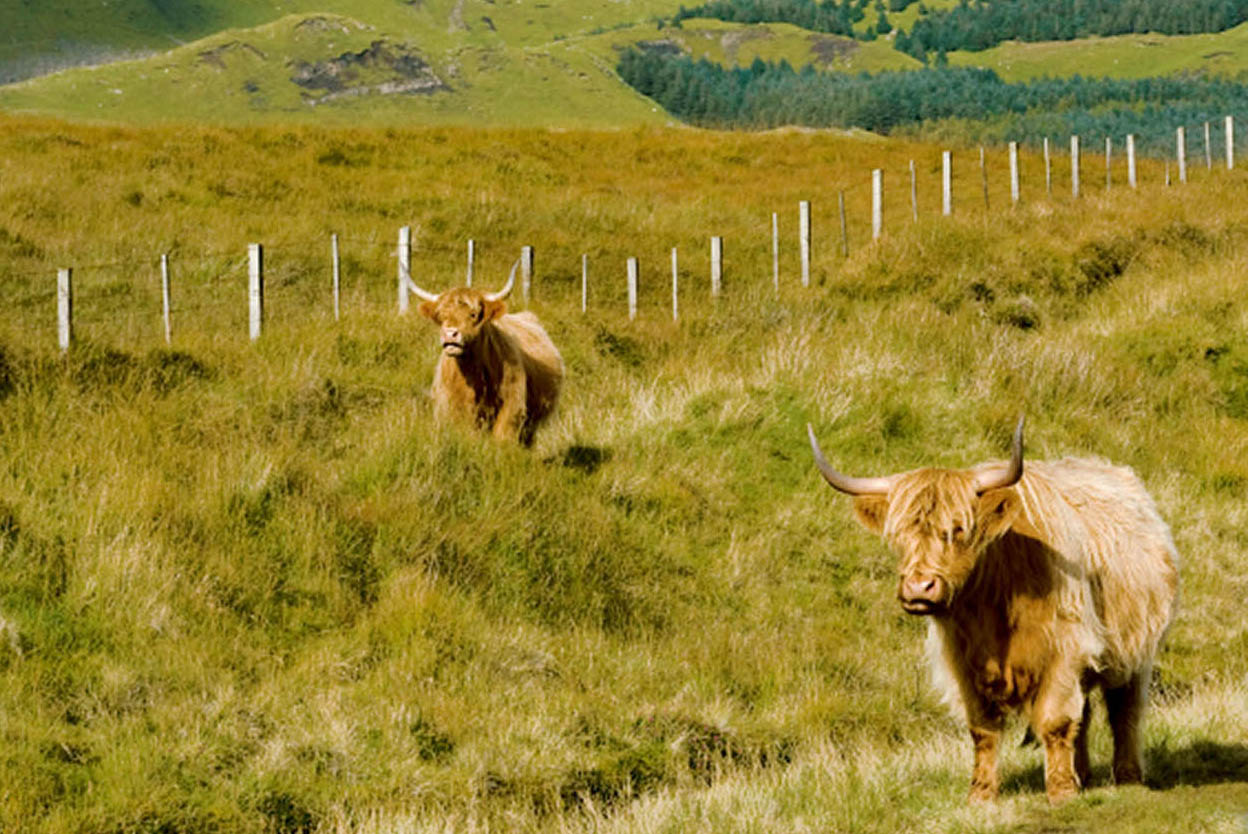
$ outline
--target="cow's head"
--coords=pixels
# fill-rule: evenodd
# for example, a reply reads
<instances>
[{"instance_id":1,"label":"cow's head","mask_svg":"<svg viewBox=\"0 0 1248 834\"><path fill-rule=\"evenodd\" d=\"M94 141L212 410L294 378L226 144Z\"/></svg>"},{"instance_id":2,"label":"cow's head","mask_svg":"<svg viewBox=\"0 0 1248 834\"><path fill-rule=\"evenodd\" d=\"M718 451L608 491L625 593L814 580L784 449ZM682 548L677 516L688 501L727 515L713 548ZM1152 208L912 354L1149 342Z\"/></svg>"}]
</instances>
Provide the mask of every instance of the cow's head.
<instances>
[{"instance_id":1,"label":"cow's head","mask_svg":"<svg viewBox=\"0 0 1248 834\"><path fill-rule=\"evenodd\" d=\"M997 468L968 470L921 469L884 477L859 478L843 475L828 464L809 425L808 435L819 471L832 487L854 497L854 512L860 523L883 537L900 556L898 598L904 610L912 614L939 614L946 610L988 546L1007 532L1018 517L1022 505L1014 487L1023 474L1023 421L1021 417L1015 429L1011 461Z\"/></svg>"},{"instance_id":2,"label":"cow's head","mask_svg":"<svg viewBox=\"0 0 1248 834\"><path fill-rule=\"evenodd\" d=\"M439 295L423 290L407 277L408 290L422 299L419 309L420 313L440 326L442 350L448 356L459 356L471 351L472 346L486 324L500 318L506 310L505 300L512 290L519 261L513 265L506 284L499 292L486 293L466 287L448 290Z\"/></svg>"}]
</instances>

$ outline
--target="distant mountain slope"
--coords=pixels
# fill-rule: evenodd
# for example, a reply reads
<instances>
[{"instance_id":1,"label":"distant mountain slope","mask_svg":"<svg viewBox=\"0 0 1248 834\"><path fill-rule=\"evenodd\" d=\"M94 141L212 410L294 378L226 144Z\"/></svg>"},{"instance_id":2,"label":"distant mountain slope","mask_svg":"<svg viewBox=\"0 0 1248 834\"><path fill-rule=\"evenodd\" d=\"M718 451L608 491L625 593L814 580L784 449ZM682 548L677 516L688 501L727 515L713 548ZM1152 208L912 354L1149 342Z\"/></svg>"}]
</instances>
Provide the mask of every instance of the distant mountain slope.
<instances>
[{"instance_id":1,"label":"distant mountain slope","mask_svg":"<svg viewBox=\"0 0 1248 834\"><path fill-rule=\"evenodd\" d=\"M301 0L112 0L109 4L12 0L0 10L0 70L99 61L124 55L130 59L71 69L0 86L0 110L137 123L195 120L223 124L310 122L329 124L433 124L589 126L603 127L674 122L674 118L620 81L616 69L621 49L647 44L728 65L747 66L756 59L848 72L912 69L921 65L884 38L868 41L809 31L789 24L744 24L688 18L678 28L666 24L680 8L679 0ZM1248 27L1218 34L1182 37L1134 36L1041 44L1004 44L986 52L949 54L949 64L990 66L1009 81L1034 77L1108 74L1134 77L1169 72L1232 74L1248 70ZM893 15L901 26L916 20L917 4ZM926 9L948 8L955 0L931 0Z\"/></svg>"}]
</instances>

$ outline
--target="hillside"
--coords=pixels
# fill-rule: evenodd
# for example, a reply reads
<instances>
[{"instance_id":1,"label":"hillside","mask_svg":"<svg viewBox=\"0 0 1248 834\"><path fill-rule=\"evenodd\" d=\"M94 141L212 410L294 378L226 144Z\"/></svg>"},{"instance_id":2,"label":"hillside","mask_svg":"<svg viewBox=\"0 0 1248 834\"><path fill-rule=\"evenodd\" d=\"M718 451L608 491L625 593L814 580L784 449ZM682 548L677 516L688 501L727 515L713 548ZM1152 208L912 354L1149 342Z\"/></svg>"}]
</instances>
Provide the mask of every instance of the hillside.
<instances>
[{"instance_id":1,"label":"hillside","mask_svg":"<svg viewBox=\"0 0 1248 834\"><path fill-rule=\"evenodd\" d=\"M621 126L669 123L672 118L620 81L614 69L621 49L647 43L718 62L746 66L757 58L854 73L916 68L918 61L894 49L888 38L866 41L815 33L782 23L746 25L703 19L686 20L679 28L659 25L680 6L670 0L631 0L609 3L526 3L519 0L426 0L417 4L378 0L300 0L293 2L206 3L170 6L131 1L102 21L103 6L69 16L65 3L46 7L10 6L0 12L0 26L13 35L0 52L14 69L120 55L142 56L0 86L0 110L134 123L192 120L222 124L305 123L348 125L463 124L510 126ZM1248 68L1243 27L1213 35L1098 38L1047 44L1005 44L984 52L949 52L950 64L993 67L1006 79L1097 74L1130 77L1168 73L1235 75ZM893 15L899 25L912 25L916 12L914 5Z\"/></svg>"},{"instance_id":2,"label":"hillside","mask_svg":"<svg viewBox=\"0 0 1248 834\"><path fill-rule=\"evenodd\" d=\"M0 320L0 829L30 832L785 832L1237 831L1248 803L1248 627L1243 616L1248 444L1248 224L1224 208L1248 197L1244 171L1195 170L1187 187L1164 187L1159 163L1144 163L1141 188L1048 197L1029 154L1023 203L1009 211L1001 159L992 159L989 213L976 176L959 167L957 214L942 219L925 184L919 222L893 210L887 240L868 246L869 169L886 168L895 207L910 159L931 182L940 147L812 132L603 131L155 127L141 129L7 118L0 122L0 285L10 313ZM1181 611L1161 653L1145 733L1148 788L1110 785L1103 707L1096 705L1091 789L1059 810L1043 799L1039 751L1010 731L999 804L966 808L970 745L923 682L922 624L897 608L895 559L814 472L803 429L811 421L838 467L863 475L1000 457L1019 412L1027 414L1030 456L1098 455L1133 467L1156 498L1183 556ZM563 352L569 374L558 416L529 453L432 421L427 393L438 343L427 321L395 313L395 230L415 227L414 273L435 290L462 281L465 240L478 241L478 282L496 283L522 244L538 252L532 304ZM267 326L259 342L246 338L246 245L266 244ZM54 275L74 266L76 344L64 355L56 348ZM815 201L812 286L798 285L795 219L798 199ZM329 233L343 243L343 308L336 321L329 300ZM725 237L725 294L708 298L708 235ZM159 253L173 268L172 345L160 325ZM623 305L625 258L642 263L640 313L630 322ZM841 256L832 190L848 194L851 253ZM681 320L670 320L670 248L680 250ZM772 288L771 212L783 233L780 292ZM589 312L579 308L582 254L591 271Z\"/></svg>"}]
</instances>

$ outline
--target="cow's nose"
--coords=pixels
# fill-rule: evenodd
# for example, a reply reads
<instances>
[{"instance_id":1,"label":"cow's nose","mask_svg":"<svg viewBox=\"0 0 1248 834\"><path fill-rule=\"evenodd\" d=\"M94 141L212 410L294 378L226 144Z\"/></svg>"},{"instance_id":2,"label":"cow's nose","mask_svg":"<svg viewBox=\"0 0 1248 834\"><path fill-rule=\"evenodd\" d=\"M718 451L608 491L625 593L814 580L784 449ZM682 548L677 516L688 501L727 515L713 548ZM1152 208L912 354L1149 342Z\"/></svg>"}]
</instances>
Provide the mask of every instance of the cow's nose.
<instances>
[{"instance_id":1,"label":"cow's nose","mask_svg":"<svg viewBox=\"0 0 1248 834\"><path fill-rule=\"evenodd\" d=\"M903 602L914 602L941 603L944 592L943 582L937 576L922 574L916 574L903 578L899 592L899 596Z\"/></svg>"}]
</instances>

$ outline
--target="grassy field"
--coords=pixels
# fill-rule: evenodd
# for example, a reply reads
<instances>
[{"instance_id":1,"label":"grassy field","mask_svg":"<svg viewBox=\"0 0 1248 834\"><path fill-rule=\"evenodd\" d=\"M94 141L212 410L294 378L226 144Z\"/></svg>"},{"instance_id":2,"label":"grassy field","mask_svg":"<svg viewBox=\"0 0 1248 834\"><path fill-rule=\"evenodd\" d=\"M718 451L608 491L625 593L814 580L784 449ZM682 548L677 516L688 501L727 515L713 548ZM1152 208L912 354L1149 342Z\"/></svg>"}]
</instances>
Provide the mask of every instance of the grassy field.
<instances>
[{"instance_id":1,"label":"grassy field","mask_svg":"<svg viewBox=\"0 0 1248 834\"><path fill-rule=\"evenodd\" d=\"M1196 170L1187 187L1165 189L1150 166L1140 189L1048 198L1032 178L1019 208L1005 210L1003 160L991 159L991 212L983 211L978 178L960 167L956 216L940 219L926 186L918 224L897 209L886 242L866 246L867 170L888 169L889 206L905 205L909 159L933 182L939 148L794 131L754 135L651 129L627 131L119 128L6 118L0 136L0 283L7 300L0 335L0 829L41 832L270 831L1241 831L1248 808L1248 628L1243 615L1248 469L1248 223L1224 210L1248 194L1243 173ZM1162 653L1146 735L1148 788L1112 788L1098 707L1092 790L1056 811L1043 800L1040 751L1010 739L1000 804L964 808L971 746L924 685L921 626L895 604L893 559L814 473L803 430L812 421L836 465L865 475L929 464L959 466L1002 455L1019 411L1028 415L1030 455L1094 454L1133 466L1157 498L1183 556L1181 612ZM433 423L426 393L437 351L432 326L394 311L394 238L400 224L416 227L415 277L433 289L462 281L465 239L477 239L479 282L500 281L521 244L537 249L533 307L562 349L569 375L559 414L529 453ZM266 243L269 328L256 345L246 339L245 244ZM53 275L74 266L77 345L65 356L55 348ZM813 286L797 286L796 202L815 202ZM162 341L156 260L168 251L174 268L174 340ZM334 322L329 303L328 236L344 243L343 319ZM708 299L706 239L726 238L725 295ZM624 259L642 260L641 314L624 315ZM770 213L786 238L779 295L771 288ZM840 257L834 190L849 194L851 253ZM670 247L681 252L681 320L669 319ZM591 258L591 311L579 312L581 253Z\"/></svg>"}]
</instances>

